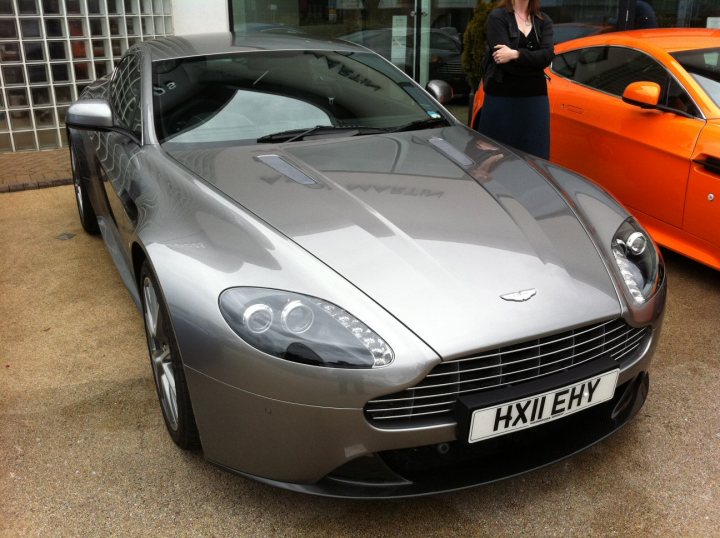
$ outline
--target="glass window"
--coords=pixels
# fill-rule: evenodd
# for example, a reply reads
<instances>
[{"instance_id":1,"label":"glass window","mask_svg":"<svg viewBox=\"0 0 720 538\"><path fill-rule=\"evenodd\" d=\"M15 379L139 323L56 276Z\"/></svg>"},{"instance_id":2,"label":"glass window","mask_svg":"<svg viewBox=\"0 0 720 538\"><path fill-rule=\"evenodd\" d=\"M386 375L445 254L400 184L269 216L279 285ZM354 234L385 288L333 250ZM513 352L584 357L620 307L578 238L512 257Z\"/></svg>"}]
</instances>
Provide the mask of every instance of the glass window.
<instances>
[{"instance_id":1,"label":"glass window","mask_svg":"<svg viewBox=\"0 0 720 538\"><path fill-rule=\"evenodd\" d=\"M63 21L62 19L46 18L44 21L45 25L46 35L49 38L65 37L65 34Z\"/></svg>"},{"instance_id":2,"label":"glass window","mask_svg":"<svg viewBox=\"0 0 720 538\"><path fill-rule=\"evenodd\" d=\"M94 62L95 72L95 77L98 78L102 77L106 75L111 71L110 67L109 62L102 61Z\"/></svg>"},{"instance_id":3,"label":"glass window","mask_svg":"<svg viewBox=\"0 0 720 538\"><path fill-rule=\"evenodd\" d=\"M100 0L87 0L87 9L89 14L92 15L102 14L101 8L101 4Z\"/></svg>"},{"instance_id":4,"label":"glass window","mask_svg":"<svg viewBox=\"0 0 720 538\"><path fill-rule=\"evenodd\" d=\"M80 0L65 0L66 13L71 14L81 14L81 4Z\"/></svg>"},{"instance_id":5,"label":"glass window","mask_svg":"<svg viewBox=\"0 0 720 538\"><path fill-rule=\"evenodd\" d=\"M13 1L11 0L0 0L0 14L5 15L14 15L14 10Z\"/></svg>"},{"instance_id":6,"label":"glass window","mask_svg":"<svg viewBox=\"0 0 720 538\"><path fill-rule=\"evenodd\" d=\"M661 64L643 52L628 48L607 46L574 50L556 57L553 61L552 68L557 74L593 88L617 96L622 96L625 89L630 83L641 81L656 82L661 89L660 105L695 116L701 115L688 93Z\"/></svg>"},{"instance_id":7,"label":"glass window","mask_svg":"<svg viewBox=\"0 0 720 538\"><path fill-rule=\"evenodd\" d=\"M32 128L32 121L30 113L30 110L17 110L10 113L10 118L12 129L15 130L29 129Z\"/></svg>"},{"instance_id":8,"label":"glass window","mask_svg":"<svg viewBox=\"0 0 720 538\"><path fill-rule=\"evenodd\" d=\"M55 86L54 90L55 94L56 103L61 104L70 103L73 101L72 90L71 86Z\"/></svg>"},{"instance_id":9,"label":"glass window","mask_svg":"<svg viewBox=\"0 0 720 538\"><path fill-rule=\"evenodd\" d=\"M40 148L52 148L58 146L57 139L57 133L55 129L50 130L42 130L37 132L38 141Z\"/></svg>"},{"instance_id":10,"label":"glass window","mask_svg":"<svg viewBox=\"0 0 720 538\"><path fill-rule=\"evenodd\" d=\"M12 145L11 138L10 134L0 134L0 152L8 152L12 151Z\"/></svg>"},{"instance_id":11,"label":"glass window","mask_svg":"<svg viewBox=\"0 0 720 538\"><path fill-rule=\"evenodd\" d=\"M25 84L25 77L24 72L22 66L2 66L2 72L5 85L18 85Z\"/></svg>"},{"instance_id":12,"label":"glass window","mask_svg":"<svg viewBox=\"0 0 720 538\"><path fill-rule=\"evenodd\" d=\"M90 62L77 62L73 64L75 79L77 81L86 81L92 79L90 71Z\"/></svg>"},{"instance_id":13,"label":"glass window","mask_svg":"<svg viewBox=\"0 0 720 538\"><path fill-rule=\"evenodd\" d=\"M33 106L49 105L51 104L50 89L47 87L34 87L30 89L32 100Z\"/></svg>"},{"instance_id":14,"label":"glass window","mask_svg":"<svg viewBox=\"0 0 720 538\"><path fill-rule=\"evenodd\" d=\"M63 63L64 64L52 64L51 67L52 77L54 82L64 82L69 81L69 70L67 64Z\"/></svg>"},{"instance_id":15,"label":"glass window","mask_svg":"<svg viewBox=\"0 0 720 538\"><path fill-rule=\"evenodd\" d=\"M45 15L52 14L60 14L60 5L59 0L43 0L43 9Z\"/></svg>"},{"instance_id":16,"label":"glass window","mask_svg":"<svg viewBox=\"0 0 720 538\"><path fill-rule=\"evenodd\" d=\"M45 56L43 46L41 42L25 42L24 45L25 57L27 62L36 61L41 61L45 60Z\"/></svg>"},{"instance_id":17,"label":"glass window","mask_svg":"<svg viewBox=\"0 0 720 538\"><path fill-rule=\"evenodd\" d=\"M17 29L14 20L4 20L0 19L0 39L18 39L18 34Z\"/></svg>"},{"instance_id":18,"label":"glass window","mask_svg":"<svg viewBox=\"0 0 720 538\"><path fill-rule=\"evenodd\" d=\"M136 54L131 54L122 60L114 74L111 85L110 99L115 123L119 126L131 132L140 140L142 134L141 111L140 101L141 89L141 66L140 57Z\"/></svg>"},{"instance_id":19,"label":"glass window","mask_svg":"<svg viewBox=\"0 0 720 538\"><path fill-rule=\"evenodd\" d=\"M8 107L12 108L17 107L21 107L28 106L28 101L27 90L24 88L13 88L11 89L6 89L7 100Z\"/></svg>"},{"instance_id":20,"label":"glass window","mask_svg":"<svg viewBox=\"0 0 720 538\"><path fill-rule=\"evenodd\" d=\"M105 40L92 40L93 53L94 58L104 58L110 55L108 44Z\"/></svg>"},{"instance_id":21,"label":"glass window","mask_svg":"<svg viewBox=\"0 0 720 538\"><path fill-rule=\"evenodd\" d=\"M30 14L30 15L39 13L38 9L37 0L18 0L18 10L19 14L25 15Z\"/></svg>"},{"instance_id":22,"label":"glass window","mask_svg":"<svg viewBox=\"0 0 720 538\"><path fill-rule=\"evenodd\" d=\"M58 118L60 125L64 125L65 123L68 108L70 108L67 106L58 106L57 109Z\"/></svg>"},{"instance_id":23,"label":"glass window","mask_svg":"<svg viewBox=\"0 0 720 538\"><path fill-rule=\"evenodd\" d=\"M443 117L423 95L412 91L415 87L408 79L379 57L369 53L348 53L305 51L274 51L185 59L181 61L159 62L154 63L153 90L159 139L180 143L255 143L258 138L283 131L312 128L319 125L333 127L364 127L376 132L417 121Z\"/></svg>"},{"instance_id":24,"label":"glass window","mask_svg":"<svg viewBox=\"0 0 720 538\"><path fill-rule=\"evenodd\" d=\"M690 75L694 78L716 105L720 106L720 48L710 48L706 49L681 52L673 54L675 58Z\"/></svg>"},{"instance_id":25,"label":"glass window","mask_svg":"<svg viewBox=\"0 0 720 538\"><path fill-rule=\"evenodd\" d=\"M646 80L662 84L666 82L668 75L662 66L645 54L637 50L619 47L602 46L582 49L558 56L553 62L553 69L556 73L588 86L620 97L627 85L634 81Z\"/></svg>"},{"instance_id":26,"label":"glass window","mask_svg":"<svg viewBox=\"0 0 720 538\"><path fill-rule=\"evenodd\" d=\"M88 57L88 50L87 41L83 40L74 40L70 42L70 46L72 51L72 55L73 59L79 59Z\"/></svg>"},{"instance_id":27,"label":"glass window","mask_svg":"<svg viewBox=\"0 0 720 538\"><path fill-rule=\"evenodd\" d=\"M0 61L5 62L17 62L22 61L20 53L20 47L18 42L12 42L10 43L0 43Z\"/></svg>"},{"instance_id":28,"label":"glass window","mask_svg":"<svg viewBox=\"0 0 720 538\"><path fill-rule=\"evenodd\" d=\"M87 35L87 32L85 28L85 24L84 19L68 19L69 33L71 37L82 37Z\"/></svg>"},{"instance_id":29,"label":"glass window","mask_svg":"<svg viewBox=\"0 0 720 538\"><path fill-rule=\"evenodd\" d=\"M122 0L107 0L107 10L109 14L116 14L121 12Z\"/></svg>"},{"instance_id":30,"label":"glass window","mask_svg":"<svg viewBox=\"0 0 720 538\"><path fill-rule=\"evenodd\" d=\"M67 59L67 52L65 42L52 41L48 43L48 49L49 55L51 60L62 60Z\"/></svg>"},{"instance_id":31,"label":"glass window","mask_svg":"<svg viewBox=\"0 0 720 538\"><path fill-rule=\"evenodd\" d=\"M32 150L36 149L35 140L33 132L29 130L29 132L14 133L13 138L15 145L16 150Z\"/></svg>"},{"instance_id":32,"label":"glass window","mask_svg":"<svg viewBox=\"0 0 720 538\"><path fill-rule=\"evenodd\" d=\"M36 128L40 128L55 127L55 122L54 111L52 108L34 109L35 123Z\"/></svg>"},{"instance_id":33,"label":"glass window","mask_svg":"<svg viewBox=\"0 0 720 538\"><path fill-rule=\"evenodd\" d=\"M103 36L107 35L105 20L103 19L90 19L89 23L90 27L90 32L92 36Z\"/></svg>"},{"instance_id":34,"label":"glass window","mask_svg":"<svg viewBox=\"0 0 720 538\"><path fill-rule=\"evenodd\" d=\"M23 39L33 38L37 38L41 37L40 19L21 19L21 23L22 35Z\"/></svg>"},{"instance_id":35,"label":"glass window","mask_svg":"<svg viewBox=\"0 0 720 538\"><path fill-rule=\"evenodd\" d=\"M29 82L32 84L36 84L43 83L45 84L49 82L47 70L47 65L28 65L27 68Z\"/></svg>"}]
</instances>

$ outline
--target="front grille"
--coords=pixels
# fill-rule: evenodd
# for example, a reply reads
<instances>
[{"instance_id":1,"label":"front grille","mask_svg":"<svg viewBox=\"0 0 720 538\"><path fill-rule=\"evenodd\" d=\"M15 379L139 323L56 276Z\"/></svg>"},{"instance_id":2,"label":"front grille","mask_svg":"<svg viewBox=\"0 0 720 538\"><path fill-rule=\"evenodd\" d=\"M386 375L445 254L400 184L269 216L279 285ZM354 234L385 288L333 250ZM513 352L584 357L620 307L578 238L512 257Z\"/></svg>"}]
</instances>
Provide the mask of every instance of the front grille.
<instances>
[{"instance_id":1,"label":"front grille","mask_svg":"<svg viewBox=\"0 0 720 538\"><path fill-rule=\"evenodd\" d=\"M630 327L621 318L485 352L479 355L438 364L417 386L369 401L365 407L366 416L375 426L382 427L408 426L415 422L420 423L429 419L452 418L456 401L459 396L483 391L530 380L608 356L618 361L632 353L641 346L650 331L650 327L638 328Z\"/></svg>"}]
</instances>

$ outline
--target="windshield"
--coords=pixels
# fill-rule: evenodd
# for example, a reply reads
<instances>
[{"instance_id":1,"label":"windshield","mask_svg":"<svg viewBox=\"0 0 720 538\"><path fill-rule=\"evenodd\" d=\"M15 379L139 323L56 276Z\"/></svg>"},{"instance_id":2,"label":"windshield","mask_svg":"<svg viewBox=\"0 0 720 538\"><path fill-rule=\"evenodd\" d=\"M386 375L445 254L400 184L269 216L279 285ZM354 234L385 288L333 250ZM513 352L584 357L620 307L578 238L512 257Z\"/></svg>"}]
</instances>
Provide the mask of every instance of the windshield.
<instances>
[{"instance_id":1,"label":"windshield","mask_svg":"<svg viewBox=\"0 0 720 538\"><path fill-rule=\"evenodd\" d=\"M402 73L375 54L362 52L301 51L260 51L155 62L153 68L154 120L159 141L183 144L256 144L260 138L279 132L308 129L319 126L389 129L421 120L444 117L433 102Z\"/></svg>"},{"instance_id":2,"label":"windshield","mask_svg":"<svg viewBox=\"0 0 720 538\"><path fill-rule=\"evenodd\" d=\"M695 50L673 53L672 55L682 66L698 83L717 106L720 106L720 48L709 48L707 49Z\"/></svg>"}]
</instances>

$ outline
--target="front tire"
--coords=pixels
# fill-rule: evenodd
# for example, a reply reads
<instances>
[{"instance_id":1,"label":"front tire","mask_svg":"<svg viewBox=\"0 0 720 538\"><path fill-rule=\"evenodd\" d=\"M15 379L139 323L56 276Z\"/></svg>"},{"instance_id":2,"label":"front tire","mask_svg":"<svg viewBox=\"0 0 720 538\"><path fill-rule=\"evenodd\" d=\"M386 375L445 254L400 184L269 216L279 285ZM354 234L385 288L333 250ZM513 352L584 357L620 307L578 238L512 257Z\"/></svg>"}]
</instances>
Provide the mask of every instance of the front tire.
<instances>
[{"instance_id":1,"label":"front tire","mask_svg":"<svg viewBox=\"0 0 720 538\"><path fill-rule=\"evenodd\" d=\"M97 217L92 205L88 194L85 180L80 172L79 163L74 146L70 143L70 153L74 190L80 221L83 228L89 235L98 235L100 231Z\"/></svg>"},{"instance_id":2,"label":"front tire","mask_svg":"<svg viewBox=\"0 0 720 538\"><path fill-rule=\"evenodd\" d=\"M166 306L155 276L148 263L144 262L141 269L140 280L142 306L148 349L156 387L162 413L169 435L181 449L193 449L199 447L199 438L186 381L177 343Z\"/></svg>"}]
</instances>

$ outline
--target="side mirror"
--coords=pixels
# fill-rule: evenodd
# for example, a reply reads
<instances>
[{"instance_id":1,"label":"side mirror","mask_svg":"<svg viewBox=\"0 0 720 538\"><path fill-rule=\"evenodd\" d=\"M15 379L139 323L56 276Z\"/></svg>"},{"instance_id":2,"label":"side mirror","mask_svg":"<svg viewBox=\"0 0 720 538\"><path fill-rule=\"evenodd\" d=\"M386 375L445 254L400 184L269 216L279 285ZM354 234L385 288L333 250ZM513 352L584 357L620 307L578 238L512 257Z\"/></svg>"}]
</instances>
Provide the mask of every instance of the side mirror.
<instances>
[{"instance_id":1,"label":"side mirror","mask_svg":"<svg viewBox=\"0 0 720 538\"><path fill-rule=\"evenodd\" d=\"M452 88L448 83L442 80L430 80L426 87L427 91L441 104L445 104L450 102L454 96Z\"/></svg>"},{"instance_id":2,"label":"side mirror","mask_svg":"<svg viewBox=\"0 0 720 538\"><path fill-rule=\"evenodd\" d=\"M111 108L106 100L102 99L90 99L79 101L71 105L67 111L66 124L69 127L84 129L99 130L109 130L113 128L113 124Z\"/></svg>"},{"instance_id":3,"label":"side mirror","mask_svg":"<svg viewBox=\"0 0 720 538\"><path fill-rule=\"evenodd\" d=\"M660 87L657 83L646 81L640 81L629 84L625 89L622 96L622 100L626 103L644 108L656 108L659 102L661 91Z\"/></svg>"}]
</instances>

